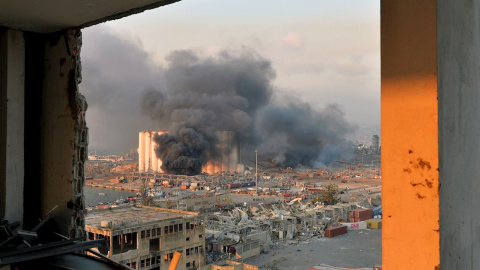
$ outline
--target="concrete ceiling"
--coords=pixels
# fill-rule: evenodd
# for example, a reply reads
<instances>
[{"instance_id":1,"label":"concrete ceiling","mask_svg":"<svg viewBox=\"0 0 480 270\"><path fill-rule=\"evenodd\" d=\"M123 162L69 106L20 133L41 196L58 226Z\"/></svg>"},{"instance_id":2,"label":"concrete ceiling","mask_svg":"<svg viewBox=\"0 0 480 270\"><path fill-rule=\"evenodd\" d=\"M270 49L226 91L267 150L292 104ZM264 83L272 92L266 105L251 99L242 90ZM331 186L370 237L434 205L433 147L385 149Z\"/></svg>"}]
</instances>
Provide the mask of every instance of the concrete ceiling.
<instances>
[{"instance_id":1,"label":"concrete ceiling","mask_svg":"<svg viewBox=\"0 0 480 270\"><path fill-rule=\"evenodd\" d=\"M85 27L107 21L124 17L150 9L176 2L181 0L0 0L0 26L25 31L44 33L49 33L74 27Z\"/></svg>"}]
</instances>

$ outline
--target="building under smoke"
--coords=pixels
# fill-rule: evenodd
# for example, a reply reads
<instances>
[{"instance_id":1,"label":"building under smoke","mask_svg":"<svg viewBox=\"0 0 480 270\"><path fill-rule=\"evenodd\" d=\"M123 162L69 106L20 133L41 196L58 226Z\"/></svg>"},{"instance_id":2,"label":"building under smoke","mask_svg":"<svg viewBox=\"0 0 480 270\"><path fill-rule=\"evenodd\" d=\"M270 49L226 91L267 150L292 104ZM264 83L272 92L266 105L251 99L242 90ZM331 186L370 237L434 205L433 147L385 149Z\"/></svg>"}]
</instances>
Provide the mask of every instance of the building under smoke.
<instances>
[{"instance_id":1,"label":"building under smoke","mask_svg":"<svg viewBox=\"0 0 480 270\"><path fill-rule=\"evenodd\" d=\"M139 158L139 172L164 172L161 168L162 164L162 160L156 156L155 149L158 146L154 140L154 136L166 133L166 131L152 131L146 130L139 133L139 146L138 150Z\"/></svg>"},{"instance_id":2,"label":"building under smoke","mask_svg":"<svg viewBox=\"0 0 480 270\"><path fill-rule=\"evenodd\" d=\"M168 130L168 134L153 136L158 146L156 155L163 161L162 168L165 173L195 175L205 171L209 172L236 171L239 158L238 143L232 145L232 141L239 141L246 154L267 143L272 146L269 151L277 154L279 164L284 167L327 165L352 153L343 153L341 145L345 142L345 135L354 131L356 127L345 120L344 113L338 105L331 104L323 108L315 107L297 97L284 96L281 91L274 92L272 84L275 74L270 62L254 52L247 50L236 52L224 51L214 56L203 56L195 51L174 51L167 57L162 84L152 88L146 89L139 104L143 113L157 122L160 128ZM229 130L223 135L218 136L220 130ZM230 145L225 147L217 147L217 144Z\"/></svg>"},{"instance_id":3,"label":"building under smoke","mask_svg":"<svg viewBox=\"0 0 480 270\"><path fill-rule=\"evenodd\" d=\"M240 148L238 139L236 135L233 131L217 131L216 133L218 137L218 142L216 146L216 151L214 151L210 154L209 159L207 163L202 170L207 173L212 174L219 172L243 172L244 168L243 164L240 164Z\"/></svg>"},{"instance_id":4,"label":"building under smoke","mask_svg":"<svg viewBox=\"0 0 480 270\"><path fill-rule=\"evenodd\" d=\"M243 172L245 167L241 164L239 140L234 131L217 131L216 134L218 138L216 143L208 154L208 160L202 167L202 171L210 174L214 174L220 172ZM139 172L158 172L163 173L168 172L162 169L163 161L157 156L157 152L159 146L155 140L155 135L169 134L167 131L152 131L146 130L139 133L139 146L138 150L139 156Z\"/></svg>"}]
</instances>

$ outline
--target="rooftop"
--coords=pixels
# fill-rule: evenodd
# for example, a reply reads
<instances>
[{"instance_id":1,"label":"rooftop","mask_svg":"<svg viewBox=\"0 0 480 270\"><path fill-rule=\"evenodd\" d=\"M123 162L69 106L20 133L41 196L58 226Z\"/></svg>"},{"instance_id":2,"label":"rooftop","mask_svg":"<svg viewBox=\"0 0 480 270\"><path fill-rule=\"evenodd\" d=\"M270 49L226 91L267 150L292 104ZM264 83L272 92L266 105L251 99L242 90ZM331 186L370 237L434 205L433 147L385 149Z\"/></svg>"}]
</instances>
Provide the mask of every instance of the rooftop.
<instances>
[{"instance_id":1,"label":"rooftop","mask_svg":"<svg viewBox=\"0 0 480 270\"><path fill-rule=\"evenodd\" d=\"M111 226L119 229L133 227L136 225L144 225L148 223L154 223L171 219L175 219L185 217L192 217L197 215L197 213L161 208L149 207L118 207L116 208L97 210L89 212L86 218L86 226L100 227L102 221L112 222Z\"/></svg>"}]
</instances>

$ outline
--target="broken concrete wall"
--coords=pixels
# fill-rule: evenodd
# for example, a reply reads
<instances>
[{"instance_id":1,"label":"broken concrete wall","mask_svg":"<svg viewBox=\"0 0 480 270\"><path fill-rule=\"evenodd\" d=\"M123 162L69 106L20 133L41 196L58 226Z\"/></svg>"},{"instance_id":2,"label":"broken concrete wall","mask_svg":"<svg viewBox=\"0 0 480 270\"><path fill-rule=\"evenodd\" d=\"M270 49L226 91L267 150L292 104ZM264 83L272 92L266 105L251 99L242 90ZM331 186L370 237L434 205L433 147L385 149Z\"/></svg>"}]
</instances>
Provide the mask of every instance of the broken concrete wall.
<instances>
[{"instance_id":1,"label":"broken concrete wall","mask_svg":"<svg viewBox=\"0 0 480 270\"><path fill-rule=\"evenodd\" d=\"M248 235L248 238L255 239L259 240L261 245L262 251L267 251L270 249L270 245L273 244L271 237L271 232L269 231L258 231L260 232L253 233Z\"/></svg>"},{"instance_id":2,"label":"broken concrete wall","mask_svg":"<svg viewBox=\"0 0 480 270\"><path fill-rule=\"evenodd\" d=\"M76 237L84 235L84 200L83 196L84 174L84 162L87 157L88 131L85 121L85 113L87 106L85 99L79 92L78 85L81 80L81 63L80 58L81 34L79 30L73 29L47 35L31 33L24 33L25 45L25 155L25 190L24 217L26 229L31 228L53 208L59 206L53 213L53 220L57 223L59 232L70 237Z\"/></svg>"},{"instance_id":3,"label":"broken concrete wall","mask_svg":"<svg viewBox=\"0 0 480 270\"><path fill-rule=\"evenodd\" d=\"M83 195L84 173L83 165L87 155L88 133L85 122L85 113L87 106L85 100L78 90L78 85L81 80L81 64L80 60L81 32L75 29L49 34L41 34L5 29L0 29L0 186L2 192L0 198L0 215L12 221L22 221L22 227L27 230L33 228L54 207L59 206L53 213L53 220L57 222L59 232L70 237L84 235L84 203Z\"/></svg>"},{"instance_id":4,"label":"broken concrete wall","mask_svg":"<svg viewBox=\"0 0 480 270\"><path fill-rule=\"evenodd\" d=\"M244 243L239 244L235 245L235 248L237 253L242 259L246 259L255 256L259 255L261 250L260 245L260 241L256 239L246 239Z\"/></svg>"},{"instance_id":5,"label":"broken concrete wall","mask_svg":"<svg viewBox=\"0 0 480 270\"><path fill-rule=\"evenodd\" d=\"M87 157L88 133L85 121L85 113L87 106L85 99L79 92L78 85L81 80L81 64L80 60L81 34L80 30L70 30L49 36L46 42L45 51L43 93L42 138L42 157L43 169L41 177L42 185L42 214L45 214L56 205L60 207L54 214L55 220L62 225L63 233L72 237L77 237L84 234L84 200L83 196L84 176L84 162Z\"/></svg>"}]
</instances>

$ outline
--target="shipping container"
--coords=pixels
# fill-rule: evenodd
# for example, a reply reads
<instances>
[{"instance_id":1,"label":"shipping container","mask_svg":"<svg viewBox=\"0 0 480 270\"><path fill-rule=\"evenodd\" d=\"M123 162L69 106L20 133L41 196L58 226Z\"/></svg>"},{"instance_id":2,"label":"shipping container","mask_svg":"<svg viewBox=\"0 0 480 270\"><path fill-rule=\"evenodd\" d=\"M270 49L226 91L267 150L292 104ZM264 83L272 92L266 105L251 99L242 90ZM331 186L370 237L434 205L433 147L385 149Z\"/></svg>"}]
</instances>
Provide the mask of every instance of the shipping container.
<instances>
[{"instance_id":1,"label":"shipping container","mask_svg":"<svg viewBox=\"0 0 480 270\"><path fill-rule=\"evenodd\" d=\"M372 229L381 229L382 227L382 221L383 220L374 218L372 219L366 220L367 226L367 228Z\"/></svg>"},{"instance_id":2,"label":"shipping container","mask_svg":"<svg viewBox=\"0 0 480 270\"><path fill-rule=\"evenodd\" d=\"M371 209L353 209L349 214L349 218L354 218L355 220L355 222L364 221L373 218L373 210Z\"/></svg>"},{"instance_id":3,"label":"shipping container","mask_svg":"<svg viewBox=\"0 0 480 270\"><path fill-rule=\"evenodd\" d=\"M253 181L249 181L247 182L243 182L242 185L243 187L254 186L255 186L255 182Z\"/></svg>"},{"instance_id":4,"label":"shipping container","mask_svg":"<svg viewBox=\"0 0 480 270\"><path fill-rule=\"evenodd\" d=\"M230 189L238 188L242 186L241 185L240 183L229 183L228 185L227 183L227 188Z\"/></svg>"},{"instance_id":5,"label":"shipping container","mask_svg":"<svg viewBox=\"0 0 480 270\"><path fill-rule=\"evenodd\" d=\"M347 226L341 225L335 225L328 228L325 231L325 237L334 237L339 235L346 234L347 232Z\"/></svg>"}]
</instances>

